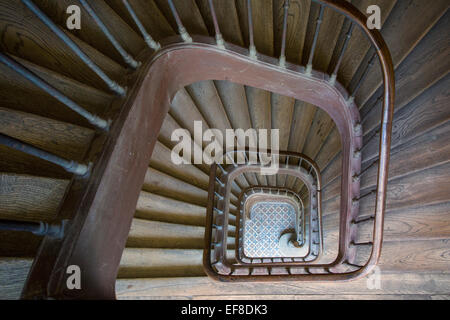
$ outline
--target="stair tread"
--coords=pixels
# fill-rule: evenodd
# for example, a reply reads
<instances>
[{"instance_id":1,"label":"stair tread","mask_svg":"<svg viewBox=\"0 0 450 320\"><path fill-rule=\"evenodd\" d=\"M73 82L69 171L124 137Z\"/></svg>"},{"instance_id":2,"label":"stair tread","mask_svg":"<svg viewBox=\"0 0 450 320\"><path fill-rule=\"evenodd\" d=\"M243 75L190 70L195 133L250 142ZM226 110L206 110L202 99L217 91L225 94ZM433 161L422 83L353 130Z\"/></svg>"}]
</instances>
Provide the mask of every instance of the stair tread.
<instances>
[{"instance_id":1,"label":"stair tread","mask_svg":"<svg viewBox=\"0 0 450 320\"><path fill-rule=\"evenodd\" d=\"M137 298L168 297L166 298L203 296L207 295L221 300L223 295L296 295L300 296L307 295L337 294L335 295L352 294L380 295L389 294L393 295L404 294L448 294L449 280L448 274L408 273L382 273L382 290L368 290L367 285L367 279L363 279L340 283L326 283L322 282L310 283L301 282L263 283L241 283L237 285L232 283L216 282L206 277L184 277L145 279L119 279L116 283L117 298Z\"/></svg>"},{"instance_id":2,"label":"stair tread","mask_svg":"<svg viewBox=\"0 0 450 320\"><path fill-rule=\"evenodd\" d=\"M157 6L154 1L134 1L129 1L135 13L138 17L140 21L154 40L158 41L176 34L167 21L166 19ZM129 26L133 28L136 32L140 32L131 16L123 4L121 0L109 0L108 5L112 7Z\"/></svg>"},{"instance_id":3,"label":"stair tread","mask_svg":"<svg viewBox=\"0 0 450 320\"><path fill-rule=\"evenodd\" d=\"M320 52L320 54L315 54L313 60L313 69L325 72L327 72L339 35L337 31L341 29L344 22L344 16L333 10L325 6L323 21L320 26L320 31L318 35L317 42L316 53ZM303 57L303 65L307 65L310 53L312 42L316 28L316 23L319 13L319 6L316 4L311 5L307 34L305 42Z\"/></svg>"},{"instance_id":4,"label":"stair tread","mask_svg":"<svg viewBox=\"0 0 450 320\"><path fill-rule=\"evenodd\" d=\"M125 248L122 257L119 270L118 278L131 277L129 276L140 278L144 277L179 276L193 276L204 275L202 260L203 260L203 249L173 249L151 248ZM227 256L234 257L234 250L228 250Z\"/></svg>"},{"instance_id":5,"label":"stair tread","mask_svg":"<svg viewBox=\"0 0 450 320\"><path fill-rule=\"evenodd\" d=\"M450 159L450 147L448 143L448 138L450 135L450 120L449 122L397 148L395 152L391 152L391 157L389 171L389 175L390 179L398 178L405 175L409 175L446 162ZM361 190L366 190L374 186L376 181L378 166L374 165L364 173L361 179Z\"/></svg>"},{"instance_id":6,"label":"stair tread","mask_svg":"<svg viewBox=\"0 0 450 320\"><path fill-rule=\"evenodd\" d=\"M395 112L398 112L422 93L428 88L448 74L450 67L450 63L448 57L449 54L447 44L450 38L443 39L441 34L447 34L448 26L450 23L450 13L447 13L421 41L395 71L396 77L396 89ZM363 122L363 126L365 134L370 133L374 128L378 127L381 120L381 105L379 102L370 112L370 116ZM430 64L440 67L429 67Z\"/></svg>"},{"instance_id":7,"label":"stair tread","mask_svg":"<svg viewBox=\"0 0 450 320\"><path fill-rule=\"evenodd\" d=\"M446 273L448 276L450 263L449 246L450 239L439 239L437 240L416 240L412 242L410 240L406 241L384 241L380 259L378 265L383 273L385 271L408 272L417 272ZM368 256L363 254L354 261L357 264L367 260Z\"/></svg>"},{"instance_id":8,"label":"stair tread","mask_svg":"<svg viewBox=\"0 0 450 320\"><path fill-rule=\"evenodd\" d=\"M8 109L0 107L0 133L10 136L62 157L79 161L83 159L94 136L94 131L92 130L67 123L22 112Z\"/></svg>"},{"instance_id":9,"label":"stair tread","mask_svg":"<svg viewBox=\"0 0 450 320\"><path fill-rule=\"evenodd\" d=\"M339 69L339 74L338 79L346 88L355 75L369 49L370 44L365 35L359 27L353 29L352 37L349 41ZM375 4L379 6L382 12L381 19L381 23L382 29L386 20L389 16L397 1L398 0L379 0L375 2L372 0L365 0L351 3L362 12L365 13L368 7ZM343 29L341 33L347 33L348 29ZM332 63L333 68L336 63Z\"/></svg>"},{"instance_id":10,"label":"stair tread","mask_svg":"<svg viewBox=\"0 0 450 320\"><path fill-rule=\"evenodd\" d=\"M171 150L157 140L150 162L150 166L174 177L190 183L207 191L209 184L209 176L204 172L195 166L191 164L187 164L175 165L171 160Z\"/></svg>"},{"instance_id":11,"label":"stair tread","mask_svg":"<svg viewBox=\"0 0 450 320\"><path fill-rule=\"evenodd\" d=\"M394 151L397 147L406 143L412 139L446 122L450 119L448 89L450 85L450 74L427 90L406 106L397 112L394 117L394 125L392 130L391 139L392 143L391 150ZM379 134L366 142L362 154L363 162L371 161L378 154Z\"/></svg>"},{"instance_id":12,"label":"stair tread","mask_svg":"<svg viewBox=\"0 0 450 320\"><path fill-rule=\"evenodd\" d=\"M55 217L58 211L60 203L64 196L66 188L69 184L68 180L30 176L5 173L0 173L0 214L2 218L11 219L16 219L30 221L49 221Z\"/></svg>"},{"instance_id":13,"label":"stair tread","mask_svg":"<svg viewBox=\"0 0 450 320\"><path fill-rule=\"evenodd\" d=\"M420 0L416 0L411 2L397 1L388 18L382 28L381 33L390 51L395 69L403 61L448 9L448 1L444 0L437 0L433 2L433 6L429 6L427 3ZM358 105L363 106L381 84L382 78L380 69L377 62L374 67L363 84L356 97Z\"/></svg>"},{"instance_id":14,"label":"stair tread","mask_svg":"<svg viewBox=\"0 0 450 320\"><path fill-rule=\"evenodd\" d=\"M306 36L307 26L311 3L310 1L298 1L290 4L288 14L288 25L286 39L286 61L300 65L302 62L304 42ZM277 1L274 5L274 29L275 51L276 54L281 51L281 42L283 29L284 13L284 1Z\"/></svg>"},{"instance_id":15,"label":"stair tread","mask_svg":"<svg viewBox=\"0 0 450 320\"><path fill-rule=\"evenodd\" d=\"M0 257L0 299L5 300L16 300L20 298L20 295L33 261L33 259L29 258L8 258Z\"/></svg>"},{"instance_id":16,"label":"stair tread","mask_svg":"<svg viewBox=\"0 0 450 320\"><path fill-rule=\"evenodd\" d=\"M311 125L311 127L302 152L303 153L312 159L315 159L322 145L335 126L335 125L332 119L326 112L321 109L317 109L314 119Z\"/></svg>"},{"instance_id":17,"label":"stair tread","mask_svg":"<svg viewBox=\"0 0 450 320\"><path fill-rule=\"evenodd\" d=\"M136 55L144 48L144 40L120 18L104 1L96 1L89 4L94 11L120 44L129 52ZM112 58L119 63L122 63L122 58L114 47L106 37L92 18L84 8L80 5L82 18L82 25L80 29L73 32L78 38L96 48L104 54ZM53 1L40 1L36 3L55 23L65 27L67 18L66 9L73 3L69 0Z\"/></svg>"},{"instance_id":18,"label":"stair tread","mask_svg":"<svg viewBox=\"0 0 450 320\"><path fill-rule=\"evenodd\" d=\"M148 219L155 219L167 222L172 222L202 226L205 222L206 214L206 208L198 205L190 204L180 201L157 195L142 191L138 200L136 217Z\"/></svg>"},{"instance_id":19,"label":"stair tread","mask_svg":"<svg viewBox=\"0 0 450 320\"><path fill-rule=\"evenodd\" d=\"M82 82L91 84L95 87L108 89L91 70L54 34L34 15L22 4L18 5L14 2L6 1L2 1L2 11L0 17L0 27L6 36L3 40L6 51L27 60ZM66 32L81 48L84 52L90 56L95 63L107 73L112 72L118 75L123 74L123 69L117 64L113 62L94 48L77 38ZM20 33L23 37L15 38L16 33ZM11 30L14 28L14 33L5 29ZM24 21L23 17L28 17Z\"/></svg>"},{"instance_id":20,"label":"stair tread","mask_svg":"<svg viewBox=\"0 0 450 320\"><path fill-rule=\"evenodd\" d=\"M253 24L254 36L254 40L257 51L269 56L274 56L274 31L273 24L273 6L272 1L259 1L251 0L252 10ZM247 9L244 10L247 12Z\"/></svg>"},{"instance_id":21,"label":"stair tread","mask_svg":"<svg viewBox=\"0 0 450 320\"><path fill-rule=\"evenodd\" d=\"M208 35L207 29L200 12L195 1L196 0L175 0L173 1L181 20L188 33L195 35ZM178 30L178 28L169 6L167 1L163 0L155 0L155 2L158 6L161 11L174 30Z\"/></svg>"},{"instance_id":22,"label":"stair tread","mask_svg":"<svg viewBox=\"0 0 450 320\"><path fill-rule=\"evenodd\" d=\"M204 236L205 228L203 227L169 223L139 219L134 218L132 224L129 236L127 243L127 247L134 248L162 248L185 249L203 249L204 243ZM229 230L229 245L235 239L231 237L233 233L232 230Z\"/></svg>"},{"instance_id":23,"label":"stair tread","mask_svg":"<svg viewBox=\"0 0 450 320\"><path fill-rule=\"evenodd\" d=\"M449 175L450 162L445 163L417 172L389 181L387 192L387 199L386 206L387 210L397 209L401 208L405 209L419 205L442 203L448 201ZM360 205L360 209L359 216L365 216L374 214L374 196L370 195L361 200ZM323 202L322 209L323 215L334 214L339 211L339 199L335 197Z\"/></svg>"},{"instance_id":24,"label":"stair tread","mask_svg":"<svg viewBox=\"0 0 450 320\"><path fill-rule=\"evenodd\" d=\"M233 1L219 1L215 0L213 3L215 12L219 26L221 32L225 41L233 43L237 45L243 46L244 42L240 26L235 2ZM210 35L215 35L214 26L212 19L212 16L208 1L206 0L200 0L196 2L201 13Z\"/></svg>"},{"instance_id":25,"label":"stair tread","mask_svg":"<svg viewBox=\"0 0 450 320\"><path fill-rule=\"evenodd\" d=\"M60 167L56 165L16 150L4 146L0 146L0 172L6 172L23 175L34 175L38 172L41 177L61 179L70 179L72 175Z\"/></svg>"},{"instance_id":26,"label":"stair tread","mask_svg":"<svg viewBox=\"0 0 450 320\"><path fill-rule=\"evenodd\" d=\"M225 129L231 128L231 124L226 113L223 105L213 81L201 81L192 84L186 87L186 90L192 99L197 108L208 124L210 128L214 128L220 130L222 133L224 139L225 137Z\"/></svg>"},{"instance_id":27,"label":"stair tread","mask_svg":"<svg viewBox=\"0 0 450 320\"><path fill-rule=\"evenodd\" d=\"M0 106L48 118L83 126L90 128L92 126L86 120L63 104L37 87L27 80L19 76L12 70L0 64L0 89ZM16 57L12 57L17 61L65 95L77 103L88 111L95 114L102 114L112 103L114 96L108 94L91 86L78 82L78 81L46 68L37 65L27 60Z\"/></svg>"},{"instance_id":28,"label":"stair tread","mask_svg":"<svg viewBox=\"0 0 450 320\"><path fill-rule=\"evenodd\" d=\"M450 202L427 206L422 206L413 208L394 210L386 212L384 223L384 230L383 237L384 241L395 241L445 239L450 239L450 226L448 223L448 212L450 212ZM370 241L373 231L373 222L369 221L359 223L355 242L365 242ZM324 232L327 232L327 230L324 222Z\"/></svg>"},{"instance_id":29,"label":"stair tread","mask_svg":"<svg viewBox=\"0 0 450 320\"><path fill-rule=\"evenodd\" d=\"M142 189L148 192L157 194L178 200L203 206L207 205L208 192L193 185L151 168L149 168L146 173L144 183Z\"/></svg>"},{"instance_id":30,"label":"stair tread","mask_svg":"<svg viewBox=\"0 0 450 320\"><path fill-rule=\"evenodd\" d=\"M30 233L26 232L8 231L0 231L0 257L12 257L33 258L36 254L43 237L34 235Z\"/></svg>"}]
</instances>

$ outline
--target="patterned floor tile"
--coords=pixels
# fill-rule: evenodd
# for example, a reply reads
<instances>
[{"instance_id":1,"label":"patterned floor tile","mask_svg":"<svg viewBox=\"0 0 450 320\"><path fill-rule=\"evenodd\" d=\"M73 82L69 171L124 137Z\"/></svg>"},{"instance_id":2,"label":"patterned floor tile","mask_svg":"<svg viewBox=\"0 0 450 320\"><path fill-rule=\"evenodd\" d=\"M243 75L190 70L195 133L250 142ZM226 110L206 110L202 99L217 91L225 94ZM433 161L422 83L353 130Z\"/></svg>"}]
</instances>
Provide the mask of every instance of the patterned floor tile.
<instances>
[{"instance_id":1,"label":"patterned floor tile","mask_svg":"<svg viewBox=\"0 0 450 320\"><path fill-rule=\"evenodd\" d=\"M283 256L279 250L278 243L280 236L285 233L291 233L295 231L296 213L295 208L291 205L287 203L277 202L259 202L250 209L250 219L247 218L244 229L244 254L250 258L258 258L281 257Z\"/></svg>"}]
</instances>

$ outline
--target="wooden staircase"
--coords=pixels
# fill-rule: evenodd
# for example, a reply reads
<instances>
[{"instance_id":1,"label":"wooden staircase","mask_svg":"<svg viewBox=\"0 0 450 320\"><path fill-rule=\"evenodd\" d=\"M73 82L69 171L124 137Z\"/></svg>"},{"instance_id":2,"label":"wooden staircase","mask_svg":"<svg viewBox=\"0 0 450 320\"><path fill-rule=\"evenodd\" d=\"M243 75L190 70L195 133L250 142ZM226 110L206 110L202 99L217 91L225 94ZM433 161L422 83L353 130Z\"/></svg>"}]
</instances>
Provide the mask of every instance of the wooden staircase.
<instances>
[{"instance_id":1,"label":"wooden staircase","mask_svg":"<svg viewBox=\"0 0 450 320\"><path fill-rule=\"evenodd\" d=\"M256 283L217 283L206 277L202 264L204 232L209 180L209 165L174 165L171 160L171 134L175 129L184 128L193 133L193 121L201 121L204 128L280 129L280 149L304 154L318 163L322 178L322 212L325 258L337 255L342 159L342 144L338 128L327 113L314 105L286 96L224 80L196 82L178 90L164 119L144 181L121 262L116 287L117 299L353 299L450 298L450 161L448 138L450 134L449 21L448 0L436 0L431 4L421 0L350 0L363 14L368 5L377 4L381 8L383 25L381 32L392 54L396 77L396 95L382 255L378 265L381 271L381 290L369 290L364 279L343 283L304 282ZM93 114L108 115L117 110L121 99L19 0L0 0L1 51L6 53ZM0 133L17 139L67 159L83 162L91 157L100 136L93 125L0 62ZM73 184L72 175L52 163L0 145L0 219L54 222L62 204ZM362 151L361 195L370 192L376 184L378 147L382 104L379 98L382 94L380 68L373 67L354 98L361 112L365 146ZM0 231L0 299L18 299L43 238L23 232ZM114 81L121 84L133 73L89 14L82 9L82 29L64 32ZM286 52L287 62L305 66L308 62L320 6L308 0L290 0ZM146 44L138 28L121 0L96 0L89 3L126 51L134 57L145 57ZM252 0L255 45L259 53L279 58L283 26L283 0L262 1ZM344 17L326 7L313 61L314 70L332 74L349 25ZM141 22L156 42L177 35L178 27L166 0L129 0ZM245 0L213 0L219 25L225 41L243 47L249 47L247 8ZM354 87L370 60L371 53L362 33L354 28L336 79L345 87ZM173 0L183 24L190 35L215 36L208 0ZM248 175L236 182L235 192L254 184L288 185L305 196L303 183L284 177L255 177ZM35 4L59 26L65 27L66 9L74 1L62 0L34 0ZM374 212L374 194L360 200L360 218L368 217ZM357 237L358 242L370 241L373 230L369 222L362 222ZM236 230L229 229L228 256L234 256L234 238Z\"/></svg>"}]
</instances>

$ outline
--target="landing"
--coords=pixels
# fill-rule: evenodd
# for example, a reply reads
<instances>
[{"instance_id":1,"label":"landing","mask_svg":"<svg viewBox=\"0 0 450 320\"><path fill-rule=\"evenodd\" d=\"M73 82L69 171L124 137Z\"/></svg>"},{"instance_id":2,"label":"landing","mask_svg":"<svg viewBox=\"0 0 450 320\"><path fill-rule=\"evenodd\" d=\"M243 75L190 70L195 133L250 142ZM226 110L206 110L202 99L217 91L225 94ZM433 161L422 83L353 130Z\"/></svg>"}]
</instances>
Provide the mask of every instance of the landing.
<instances>
[{"instance_id":1,"label":"landing","mask_svg":"<svg viewBox=\"0 0 450 320\"><path fill-rule=\"evenodd\" d=\"M244 255L250 258L269 258L284 257L279 248L279 239L284 233L295 233L296 213L296 209L291 204L282 202L259 202L251 207L249 218L246 219L244 231Z\"/></svg>"}]
</instances>

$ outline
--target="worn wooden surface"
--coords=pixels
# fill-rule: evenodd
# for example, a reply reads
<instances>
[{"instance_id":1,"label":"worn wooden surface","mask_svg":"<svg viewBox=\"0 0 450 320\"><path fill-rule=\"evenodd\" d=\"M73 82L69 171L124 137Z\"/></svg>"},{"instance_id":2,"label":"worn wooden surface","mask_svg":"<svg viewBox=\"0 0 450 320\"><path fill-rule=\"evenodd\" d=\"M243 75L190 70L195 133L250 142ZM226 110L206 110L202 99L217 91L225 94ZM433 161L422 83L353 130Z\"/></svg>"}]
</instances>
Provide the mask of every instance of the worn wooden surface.
<instances>
[{"instance_id":1,"label":"worn wooden surface","mask_svg":"<svg viewBox=\"0 0 450 320\"><path fill-rule=\"evenodd\" d=\"M371 296L380 295L406 295L410 294L423 295L448 295L449 281L448 275L420 273L415 274L407 273L384 273L382 277L382 290L367 290L367 279L337 284L323 283L284 283L268 285L261 283L243 283L238 285L215 282L205 277L174 278L117 280L116 288L118 298L140 298L165 297L169 298L207 296L218 299L228 295L251 296L255 295L263 297L267 296L284 295L296 296L300 298L304 295L367 295Z\"/></svg>"},{"instance_id":2,"label":"worn wooden surface","mask_svg":"<svg viewBox=\"0 0 450 320\"><path fill-rule=\"evenodd\" d=\"M382 7L383 33L392 52L397 69L398 87L385 235L385 244L380 264L383 274L382 291L367 291L364 279L347 284L245 284L238 286L213 283L201 276L201 254L205 209L204 201L208 184L208 167L200 165L174 166L170 160L172 130L186 128L193 133L194 120L202 121L204 130L211 128L280 128L281 146L289 151L306 152L317 161L323 171L325 228L328 232L326 254L334 253L333 244L337 237L341 160L339 135L329 116L312 105L257 89L214 79L194 84L178 92L164 123L154 150L145 184L141 193L124 255L121 277L168 277L151 279L117 280L119 298L257 298L309 299L318 295L322 298L415 298L419 299L448 298L449 290L448 275L435 274L448 271L448 189L448 119L448 49L443 38L448 28L447 0L436 0L431 6L421 1L376 0L371 2ZM46 80L91 112L101 113L108 109L114 99L99 79L31 14L17 1L1 1L0 28L4 33L0 46ZM93 134L92 128L81 118L4 67L0 66L0 131L13 135L61 155L82 160ZM0 202L0 214L15 218L52 219L64 193L68 176L55 167L0 147L0 167L2 171ZM289 12L286 54L288 62L307 62L318 9L308 1L292 0ZM277 57L280 49L283 0L252 1L257 51ZM125 73L124 63L89 17L80 31L71 33L71 37L114 79L121 80ZM144 46L141 35L120 0L95 2L96 8L125 48L136 55ZM179 33L166 1L129 0L151 36L158 40ZM326 10L313 65L316 69L330 72L345 29L344 18ZM224 40L248 47L246 0L230 1L214 0ZM205 0L174 0L186 29L192 34L214 35L209 9ZM372 107L380 81L379 68L376 64L357 97L365 121L363 127L367 138L379 124L379 105ZM359 31L355 31L344 58L338 79L347 85L367 59L367 45ZM31 262L30 258L1 260L0 269L10 269L16 280L0 276L0 297L17 298ZM1 256L31 257L40 239L19 234L0 233L2 243ZM39 5L61 25L65 15L61 10L65 2L38 0ZM363 161L368 165L378 151L378 135L363 149ZM374 185L376 166L366 172L361 181L363 189L368 190ZM274 184L273 178L251 175L240 186L253 183ZM363 223L357 239L365 242L371 233L370 223ZM373 212L373 197L361 202L362 216ZM277 183L292 186L295 181L278 177ZM369 2L365 0L354 4L363 9Z\"/></svg>"}]
</instances>

